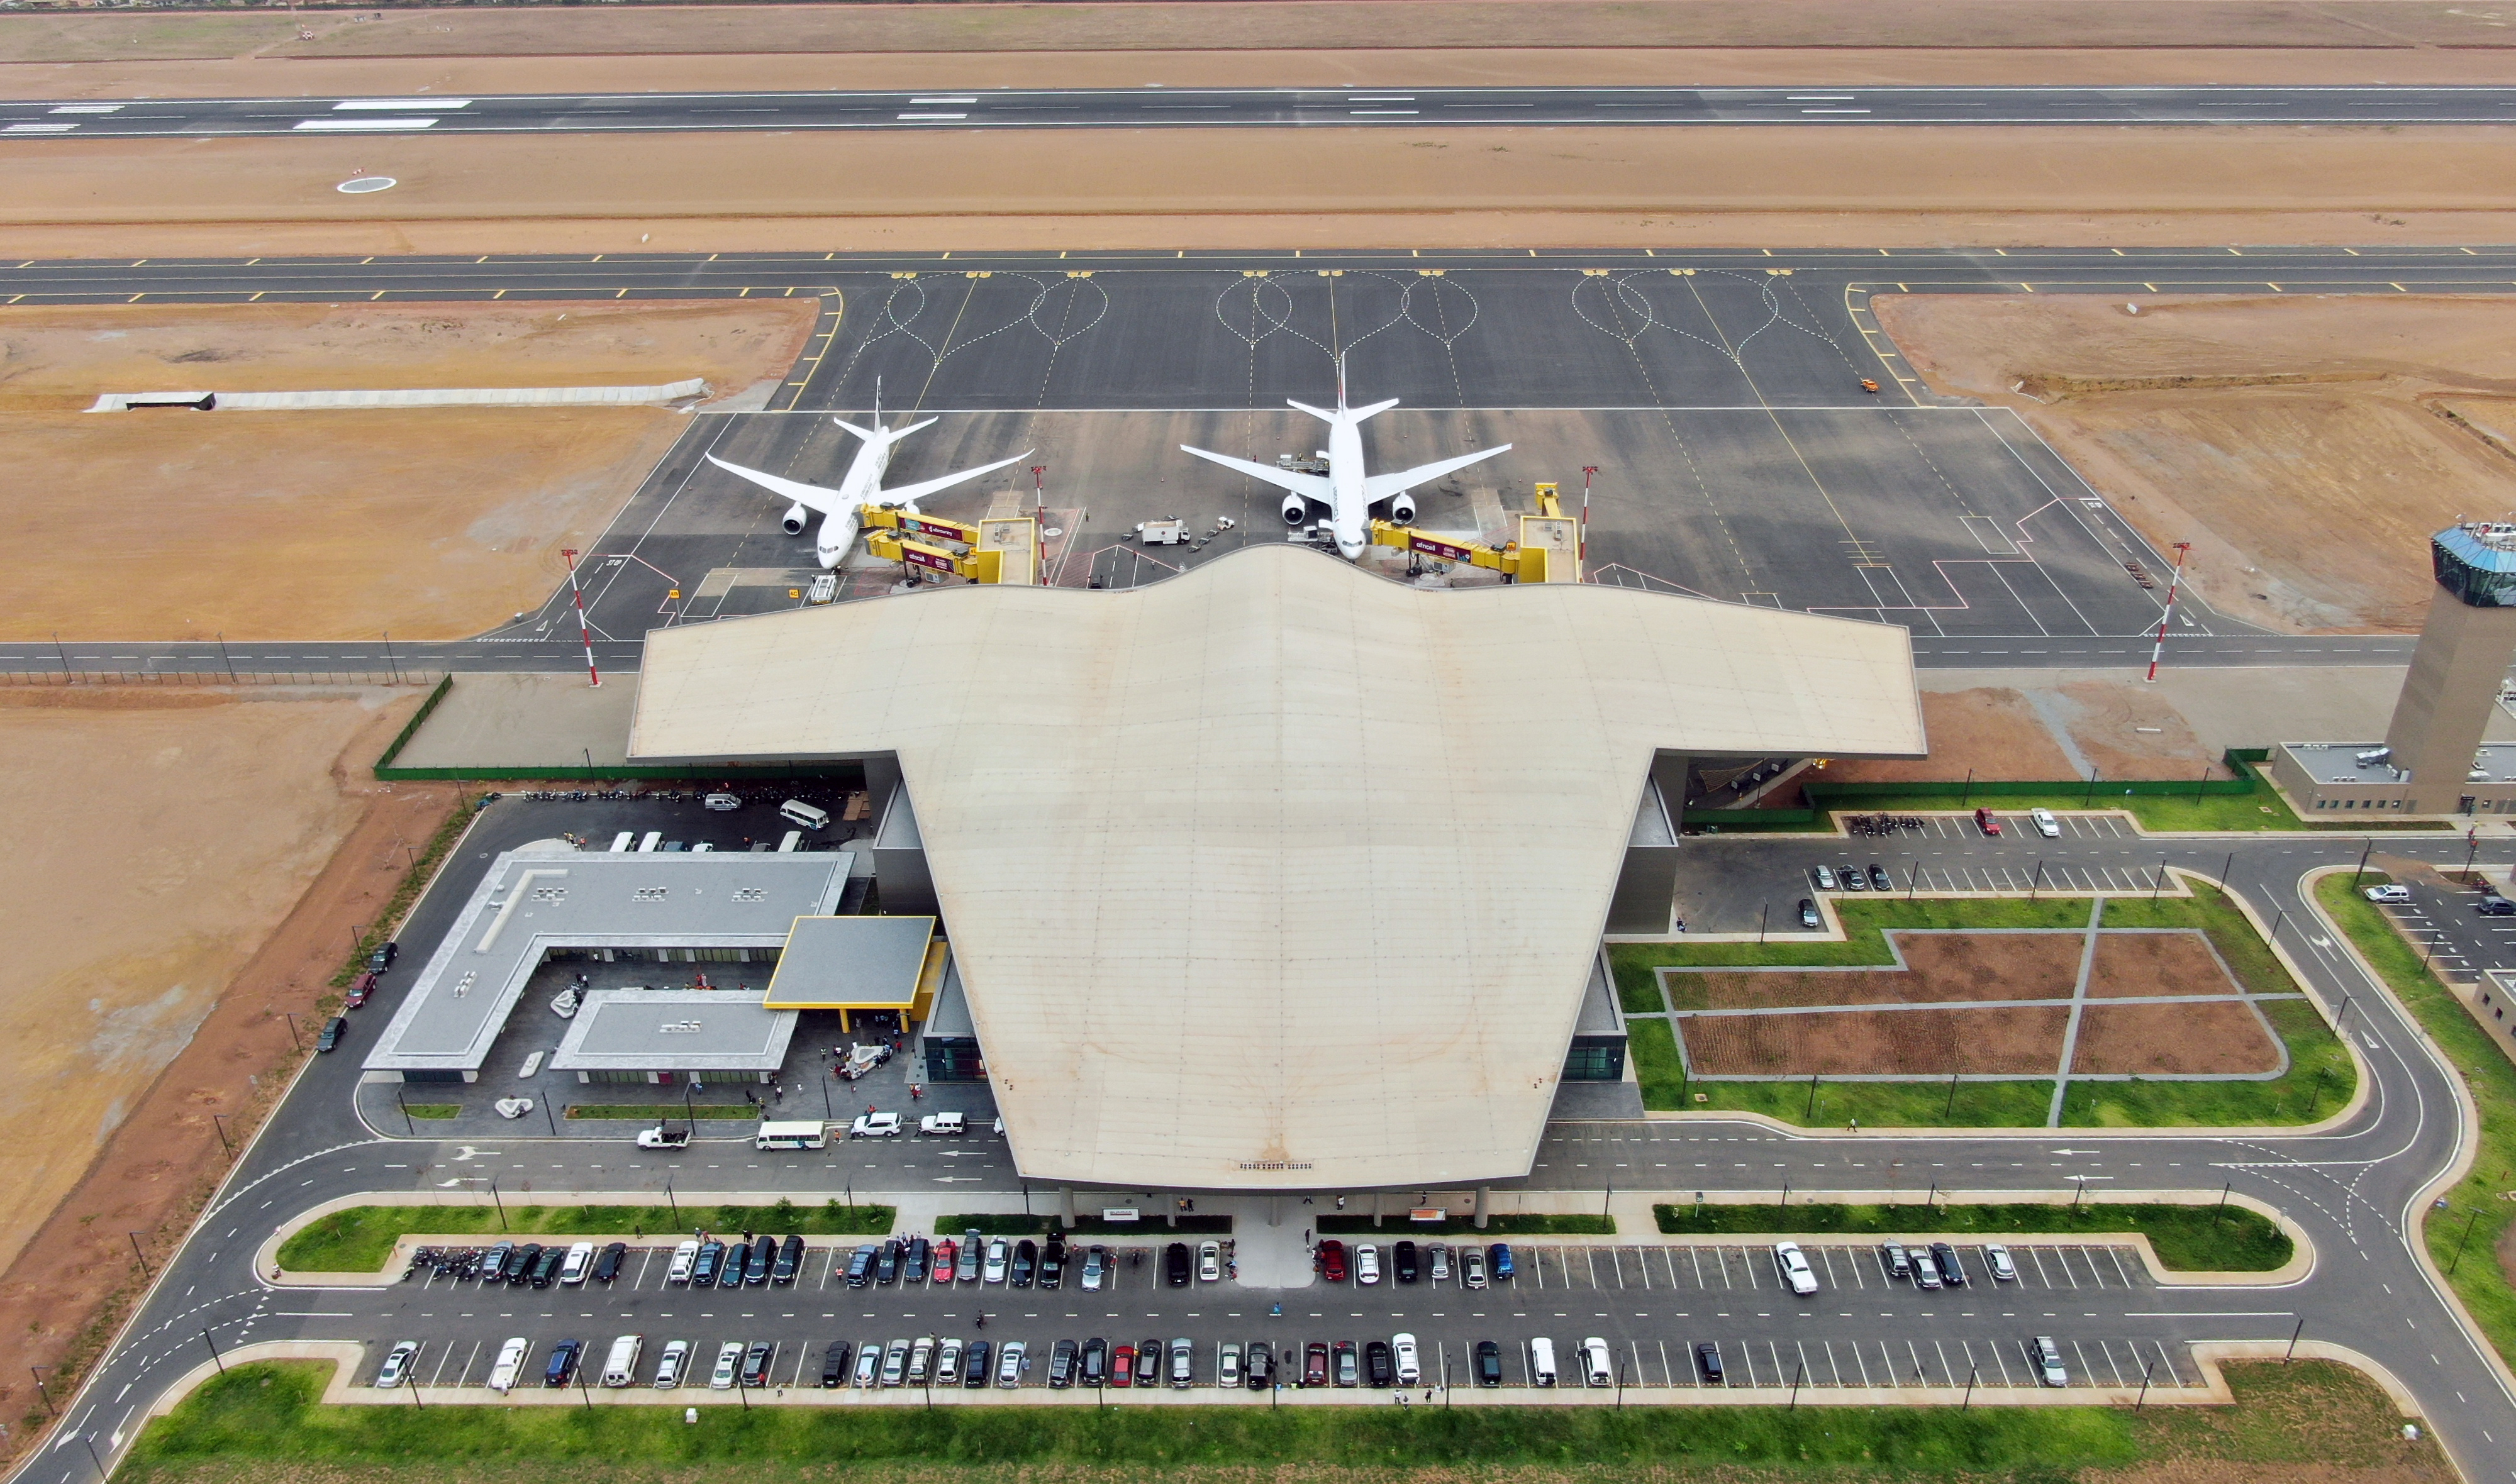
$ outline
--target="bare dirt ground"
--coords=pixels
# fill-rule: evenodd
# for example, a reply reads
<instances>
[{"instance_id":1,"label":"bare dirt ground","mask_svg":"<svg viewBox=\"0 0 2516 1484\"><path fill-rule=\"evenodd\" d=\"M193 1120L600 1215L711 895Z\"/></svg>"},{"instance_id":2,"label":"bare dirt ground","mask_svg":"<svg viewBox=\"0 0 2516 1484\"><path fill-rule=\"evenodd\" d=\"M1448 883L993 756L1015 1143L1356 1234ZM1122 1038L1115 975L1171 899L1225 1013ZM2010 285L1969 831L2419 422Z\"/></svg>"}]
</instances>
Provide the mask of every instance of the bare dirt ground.
<instances>
[{"instance_id":1,"label":"bare dirt ground","mask_svg":"<svg viewBox=\"0 0 2516 1484\"><path fill-rule=\"evenodd\" d=\"M525 408L93 414L58 409L87 405L99 392L638 384L699 376L732 388L781 378L813 327L814 300L696 306L311 306L0 309L0 455L18 471L15 497L0 508L0 545L24 556L15 619L0 619L0 636L29 639L59 630L101 639L453 638L480 632L539 603L564 574L563 547L586 548L688 425L661 408Z\"/></svg>"},{"instance_id":2,"label":"bare dirt ground","mask_svg":"<svg viewBox=\"0 0 2516 1484\"><path fill-rule=\"evenodd\" d=\"M2516 303L2447 296L2280 296L2203 301L2157 295L2130 301L2062 296L1898 296L1874 301L1881 322L1933 389L2013 406L2155 543L2194 542L2186 576L2220 609L2291 632L2415 630L2429 595L2426 536L2457 516L2516 509L2516 459L2501 440L2516 384Z\"/></svg>"},{"instance_id":3,"label":"bare dirt ground","mask_svg":"<svg viewBox=\"0 0 2516 1484\"><path fill-rule=\"evenodd\" d=\"M2199 241L2441 242L2516 240L2516 139L2497 129L2424 129L2417 152L2384 130L1880 129L1838 132L1740 129L1095 131L1086 149L1063 131L747 135L738 149L710 135L412 137L311 140L48 140L0 143L0 249L25 255L345 252L995 250L1621 245L2181 244ZM350 197L332 186L360 170L396 176L396 189Z\"/></svg>"},{"instance_id":4,"label":"bare dirt ground","mask_svg":"<svg viewBox=\"0 0 2516 1484\"><path fill-rule=\"evenodd\" d=\"M1893 933L1909 967L1908 970L1710 971L1672 972L1665 977L1673 1007L1680 1010L1911 1003L1975 1000L2069 998L2084 939L2078 934Z\"/></svg>"},{"instance_id":5,"label":"bare dirt ground","mask_svg":"<svg viewBox=\"0 0 2516 1484\"><path fill-rule=\"evenodd\" d=\"M1703 1076L1791 1077L1887 1074L1925 1077L1959 1069L1968 1074L2050 1076L2058 1064L2069 1010L2058 1006L2051 1009L1918 1010L1684 1018L1677 1021L1694 1072Z\"/></svg>"},{"instance_id":6,"label":"bare dirt ground","mask_svg":"<svg viewBox=\"0 0 2516 1484\"><path fill-rule=\"evenodd\" d=\"M2249 1008L2236 1001L2186 1005L2112 1004L2085 1008L2073 1060L2075 1074L2182 1075L2228 1076L2274 1071L2281 1063L2278 1044Z\"/></svg>"},{"instance_id":7,"label":"bare dirt ground","mask_svg":"<svg viewBox=\"0 0 2516 1484\"><path fill-rule=\"evenodd\" d=\"M2229 772L2167 695L2133 679L2055 679L2045 683L1923 690L1920 697L1932 756L1919 760L1851 760L1832 763L1817 778L1829 783L1954 780L2014 781L2086 779L2092 766L2101 778L2117 780L2224 778Z\"/></svg>"},{"instance_id":8,"label":"bare dirt ground","mask_svg":"<svg viewBox=\"0 0 2516 1484\"><path fill-rule=\"evenodd\" d=\"M2243 992L2214 955L2205 936L2198 931L2112 932L2102 934L2092 963L2087 993L2092 998L2126 998L2185 994L2237 994Z\"/></svg>"}]
</instances>

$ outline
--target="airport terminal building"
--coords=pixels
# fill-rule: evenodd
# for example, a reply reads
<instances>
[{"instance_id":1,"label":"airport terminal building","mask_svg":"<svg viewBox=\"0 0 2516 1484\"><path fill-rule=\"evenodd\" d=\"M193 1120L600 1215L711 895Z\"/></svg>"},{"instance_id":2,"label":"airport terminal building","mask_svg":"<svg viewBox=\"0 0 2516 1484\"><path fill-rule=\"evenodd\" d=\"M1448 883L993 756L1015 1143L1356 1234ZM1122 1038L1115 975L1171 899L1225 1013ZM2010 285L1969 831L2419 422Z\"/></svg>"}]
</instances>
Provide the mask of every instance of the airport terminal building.
<instances>
[{"instance_id":1,"label":"airport terminal building","mask_svg":"<svg viewBox=\"0 0 2516 1484\"><path fill-rule=\"evenodd\" d=\"M1023 1175L1070 1186L1253 1192L1478 1185L1526 1175L1567 1079L1624 1077L1626 1056L1602 937L1667 933L1687 768L1784 757L1914 758L1925 752L1909 641L1902 628L1590 585L1413 589L1293 546L1241 550L1160 584L1117 592L977 585L652 633L628 747L632 762L743 767L765 763L860 763L879 813L869 852L883 918L835 917L829 854L679 857L674 870L769 871L734 933L759 960L757 1016L843 1005L899 1005L918 1022L928 1076L987 1082ZM483 955L484 921L544 885L504 860L368 1065L408 1075L462 1075L466 1017L399 1035ZM589 1031L570 1053L590 1071L636 1074L669 1004L608 1007L627 1051Z\"/></svg>"}]
</instances>

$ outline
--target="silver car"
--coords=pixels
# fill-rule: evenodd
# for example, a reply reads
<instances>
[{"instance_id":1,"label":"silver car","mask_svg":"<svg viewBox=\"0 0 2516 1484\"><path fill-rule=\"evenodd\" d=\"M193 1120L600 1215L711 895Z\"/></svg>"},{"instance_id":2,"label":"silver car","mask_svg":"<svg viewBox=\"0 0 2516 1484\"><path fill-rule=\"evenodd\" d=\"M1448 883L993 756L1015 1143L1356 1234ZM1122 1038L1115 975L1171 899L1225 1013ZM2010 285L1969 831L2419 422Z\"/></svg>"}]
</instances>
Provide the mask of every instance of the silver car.
<instances>
[{"instance_id":1,"label":"silver car","mask_svg":"<svg viewBox=\"0 0 2516 1484\"><path fill-rule=\"evenodd\" d=\"M985 1241L981 1231L970 1229L959 1244L953 1276L957 1282L972 1283L980 1280Z\"/></svg>"}]
</instances>

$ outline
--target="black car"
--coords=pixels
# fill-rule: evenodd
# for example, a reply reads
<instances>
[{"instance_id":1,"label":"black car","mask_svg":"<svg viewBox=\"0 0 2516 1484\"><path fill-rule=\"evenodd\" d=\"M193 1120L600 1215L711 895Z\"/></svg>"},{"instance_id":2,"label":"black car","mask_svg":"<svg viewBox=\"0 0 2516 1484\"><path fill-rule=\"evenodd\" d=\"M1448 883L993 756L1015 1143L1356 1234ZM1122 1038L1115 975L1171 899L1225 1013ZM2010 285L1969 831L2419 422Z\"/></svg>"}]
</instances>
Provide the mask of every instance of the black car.
<instances>
[{"instance_id":1,"label":"black car","mask_svg":"<svg viewBox=\"0 0 2516 1484\"><path fill-rule=\"evenodd\" d=\"M1695 1348L1697 1364L1702 1382L1708 1385L1725 1385L1723 1363L1716 1343L1707 1341L1698 1343Z\"/></svg>"},{"instance_id":2,"label":"black car","mask_svg":"<svg viewBox=\"0 0 2516 1484\"><path fill-rule=\"evenodd\" d=\"M517 1245L510 1240L502 1240L489 1248L477 1269L477 1276L483 1284L503 1282Z\"/></svg>"},{"instance_id":3,"label":"black car","mask_svg":"<svg viewBox=\"0 0 2516 1484\"><path fill-rule=\"evenodd\" d=\"M1103 1385L1107 1383L1110 1348L1106 1339L1096 1337L1086 1340L1080 1350L1080 1384L1093 1386Z\"/></svg>"},{"instance_id":4,"label":"black car","mask_svg":"<svg viewBox=\"0 0 2516 1484\"><path fill-rule=\"evenodd\" d=\"M1499 1387L1502 1380L1501 1350L1498 1342L1489 1340L1478 1341L1474 1349L1475 1382L1480 1387Z\"/></svg>"},{"instance_id":5,"label":"black car","mask_svg":"<svg viewBox=\"0 0 2516 1484\"><path fill-rule=\"evenodd\" d=\"M528 1280L543 1254L540 1244L527 1243L514 1251L509 1257L503 1280L512 1286L521 1286Z\"/></svg>"},{"instance_id":6,"label":"black car","mask_svg":"<svg viewBox=\"0 0 2516 1484\"><path fill-rule=\"evenodd\" d=\"M789 1285L793 1283L801 1267L806 1246L800 1235L788 1235L779 1246L770 1273L774 1282L780 1285Z\"/></svg>"},{"instance_id":7,"label":"black car","mask_svg":"<svg viewBox=\"0 0 2516 1484\"><path fill-rule=\"evenodd\" d=\"M614 1242L603 1247L590 1273L592 1280L608 1285L615 1281L625 1260L627 1244L619 1242Z\"/></svg>"},{"instance_id":8,"label":"black car","mask_svg":"<svg viewBox=\"0 0 2516 1484\"><path fill-rule=\"evenodd\" d=\"M965 1350L963 1373L963 1383L966 1388L983 1388L992 1380L988 1363L991 1352L990 1342L983 1339L971 1340Z\"/></svg>"},{"instance_id":9,"label":"black car","mask_svg":"<svg viewBox=\"0 0 2516 1484\"><path fill-rule=\"evenodd\" d=\"M1800 924L1803 928L1812 930L1820 928L1823 925L1821 916L1814 900L1809 898L1800 898L1798 905L1798 915Z\"/></svg>"},{"instance_id":10,"label":"black car","mask_svg":"<svg viewBox=\"0 0 2516 1484\"><path fill-rule=\"evenodd\" d=\"M907 1241L901 1279L905 1283L916 1284L927 1281L932 1254L932 1246L928 1238L920 1236Z\"/></svg>"},{"instance_id":11,"label":"black car","mask_svg":"<svg viewBox=\"0 0 2516 1484\"><path fill-rule=\"evenodd\" d=\"M555 1283L566 1257L566 1248L554 1245L543 1249L529 1272L529 1285L535 1289L546 1289Z\"/></svg>"},{"instance_id":12,"label":"black car","mask_svg":"<svg viewBox=\"0 0 2516 1484\"><path fill-rule=\"evenodd\" d=\"M1056 1341L1052 1349L1047 1383L1051 1388L1062 1389L1070 1387L1073 1383L1078 1348L1075 1341L1062 1339Z\"/></svg>"},{"instance_id":13,"label":"black car","mask_svg":"<svg viewBox=\"0 0 2516 1484\"><path fill-rule=\"evenodd\" d=\"M744 1282L752 1287L768 1284L776 1250L776 1238L762 1232L751 1244L743 1274Z\"/></svg>"},{"instance_id":14,"label":"black car","mask_svg":"<svg viewBox=\"0 0 2516 1484\"><path fill-rule=\"evenodd\" d=\"M775 1350L771 1342L757 1340L749 1345L741 1368L740 1381L745 1387L757 1387L767 1385Z\"/></svg>"},{"instance_id":15,"label":"black car","mask_svg":"<svg viewBox=\"0 0 2516 1484\"><path fill-rule=\"evenodd\" d=\"M835 1388L845 1385L849 1380L851 1351L850 1341L840 1340L830 1342L826 1349L821 1373L820 1385L824 1388Z\"/></svg>"},{"instance_id":16,"label":"black car","mask_svg":"<svg viewBox=\"0 0 2516 1484\"><path fill-rule=\"evenodd\" d=\"M2516 900L2491 893L2483 895L2475 905L2475 911L2482 916L2516 916ZM341 1023L336 1019L335 1024Z\"/></svg>"},{"instance_id":17,"label":"black car","mask_svg":"<svg viewBox=\"0 0 2516 1484\"><path fill-rule=\"evenodd\" d=\"M1887 891L1892 889L1892 882L1887 872L1879 864L1873 863L1867 867L1867 875L1872 888L1879 891Z\"/></svg>"},{"instance_id":18,"label":"black car","mask_svg":"<svg viewBox=\"0 0 2516 1484\"><path fill-rule=\"evenodd\" d=\"M742 1285L751 1251L748 1239L738 1239L728 1246L718 1277L718 1287L723 1288L737 1288Z\"/></svg>"},{"instance_id":19,"label":"black car","mask_svg":"<svg viewBox=\"0 0 2516 1484\"><path fill-rule=\"evenodd\" d=\"M1366 1343L1364 1351L1364 1367L1367 1385L1377 1388L1387 1388L1392 1385L1394 1377L1391 1347L1387 1341L1375 1339Z\"/></svg>"},{"instance_id":20,"label":"black car","mask_svg":"<svg viewBox=\"0 0 2516 1484\"><path fill-rule=\"evenodd\" d=\"M716 1239L710 1239L703 1242L694 1259L690 1280L691 1287L694 1289L714 1286L727 1251L726 1244Z\"/></svg>"},{"instance_id":21,"label":"black car","mask_svg":"<svg viewBox=\"0 0 2516 1484\"><path fill-rule=\"evenodd\" d=\"M1012 1288L1029 1288L1037 1271L1038 1246L1031 1239L1022 1239L1015 1245L1010 1266L1009 1284Z\"/></svg>"},{"instance_id":22,"label":"black car","mask_svg":"<svg viewBox=\"0 0 2516 1484\"><path fill-rule=\"evenodd\" d=\"M336 1015L328 1020L319 1033L316 1050L322 1052L332 1051L339 1046L349 1027L347 1016Z\"/></svg>"},{"instance_id":23,"label":"black car","mask_svg":"<svg viewBox=\"0 0 2516 1484\"><path fill-rule=\"evenodd\" d=\"M1274 1361L1272 1346L1265 1340L1249 1341L1246 1349L1243 1372L1245 1382L1250 1390L1263 1390L1268 1388L1273 1379Z\"/></svg>"},{"instance_id":24,"label":"black car","mask_svg":"<svg viewBox=\"0 0 2516 1484\"><path fill-rule=\"evenodd\" d=\"M873 1244L860 1244L852 1255L846 1274L846 1285L851 1288L864 1288L870 1281L878 1250Z\"/></svg>"},{"instance_id":25,"label":"black car","mask_svg":"<svg viewBox=\"0 0 2516 1484\"><path fill-rule=\"evenodd\" d=\"M582 1357L584 1342L572 1339L560 1340L554 1347L546 1365L544 1382L547 1387L564 1387L573 1379Z\"/></svg>"},{"instance_id":26,"label":"black car","mask_svg":"<svg viewBox=\"0 0 2516 1484\"><path fill-rule=\"evenodd\" d=\"M382 972L393 965L398 956L398 943L390 940L381 945L371 953L367 967L369 971Z\"/></svg>"},{"instance_id":27,"label":"black car","mask_svg":"<svg viewBox=\"0 0 2516 1484\"><path fill-rule=\"evenodd\" d=\"M1961 1287L1966 1285L1967 1280L1959 1256L1950 1244L1944 1242L1934 1242L1930 1249L1944 1283L1950 1287Z\"/></svg>"},{"instance_id":28,"label":"black car","mask_svg":"<svg viewBox=\"0 0 2516 1484\"><path fill-rule=\"evenodd\" d=\"M1042 1290L1056 1290L1060 1288L1066 1261L1067 1249L1062 1242L1053 1237L1042 1250L1035 1285Z\"/></svg>"},{"instance_id":29,"label":"black car","mask_svg":"<svg viewBox=\"0 0 2516 1484\"><path fill-rule=\"evenodd\" d=\"M1168 1245L1164 1252L1165 1279L1169 1286L1176 1288L1188 1287L1192 1277L1192 1255L1188 1244L1175 1242Z\"/></svg>"},{"instance_id":30,"label":"black car","mask_svg":"<svg viewBox=\"0 0 2516 1484\"><path fill-rule=\"evenodd\" d=\"M875 1262L875 1282L886 1286L899 1280L903 1248L903 1244L896 1238L884 1241Z\"/></svg>"},{"instance_id":31,"label":"black car","mask_svg":"<svg viewBox=\"0 0 2516 1484\"><path fill-rule=\"evenodd\" d=\"M1417 1245L1410 1240L1401 1240L1394 1244L1392 1251L1392 1264L1396 1280L1403 1284L1412 1284L1418 1280L1420 1270Z\"/></svg>"}]
</instances>

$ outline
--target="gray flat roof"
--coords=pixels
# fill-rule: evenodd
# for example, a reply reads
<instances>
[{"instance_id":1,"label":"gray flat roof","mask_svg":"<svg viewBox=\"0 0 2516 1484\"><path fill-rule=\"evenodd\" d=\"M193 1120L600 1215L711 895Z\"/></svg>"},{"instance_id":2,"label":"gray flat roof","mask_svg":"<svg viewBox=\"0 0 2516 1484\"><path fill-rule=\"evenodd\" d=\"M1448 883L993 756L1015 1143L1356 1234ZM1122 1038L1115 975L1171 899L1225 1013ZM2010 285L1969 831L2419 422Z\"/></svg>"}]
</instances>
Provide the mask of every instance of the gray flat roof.
<instances>
[{"instance_id":1,"label":"gray flat roof","mask_svg":"<svg viewBox=\"0 0 2516 1484\"><path fill-rule=\"evenodd\" d=\"M793 922L768 993L777 1006L797 1009L849 1008L905 1008L912 1002L938 920L931 916L904 915L894 917L833 916L801 917Z\"/></svg>"},{"instance_id":2,"label":"gray flat roof","mask_svg":"<svg viewBox=\"0 0 2516 1484\"><path fill-rule=\"evenodd\" d=\"M520 850L502 853L488 870L363 1063L371 1070L478 1070L546 951L557 948L781 948L794 918L829 912L844 889L850 862L848 853L690 853Z\"/></svg>"},{"instance_id":3,"label":"gray flat roof","mask_svg":"<svg viewBox=\"0 0 2516 1484\"><path fill-rule=\"evenodd\" d=\"M549 1064L557 1070L670 1071L744 1070L773 1071L781 1066L798 1018L797 1012L767 1010L762 993L687 990L597 990L587 996Z\"/></svg>"},{"instance_id":4,"label":"gray flat roof","mask_svg":"<svg viewBox=\"0 0 2516 1484\"><path fill-rule=\"evenodd\" d=\"M2361 766L2355 762L2358 754L2385 746L2380 740L2361 742L2295 742L2282 744L2316 782L2333 784L2391 784L2407 782L2409 776L2387 762ZM2476 766L2489 776L2467 782L2516 782L2516 742L2485 742L2476 750Z\"/></svg>"}]
</instances>

